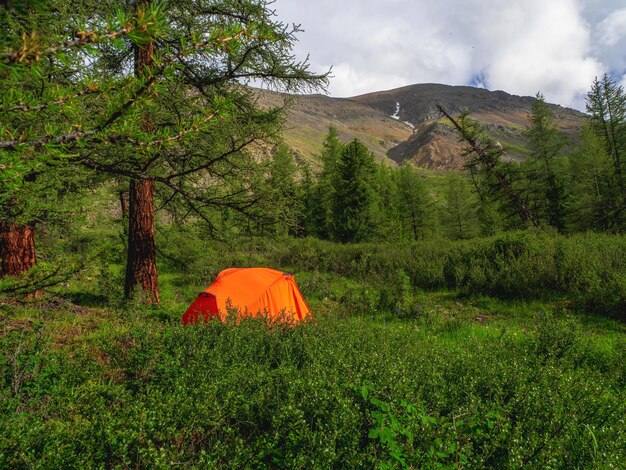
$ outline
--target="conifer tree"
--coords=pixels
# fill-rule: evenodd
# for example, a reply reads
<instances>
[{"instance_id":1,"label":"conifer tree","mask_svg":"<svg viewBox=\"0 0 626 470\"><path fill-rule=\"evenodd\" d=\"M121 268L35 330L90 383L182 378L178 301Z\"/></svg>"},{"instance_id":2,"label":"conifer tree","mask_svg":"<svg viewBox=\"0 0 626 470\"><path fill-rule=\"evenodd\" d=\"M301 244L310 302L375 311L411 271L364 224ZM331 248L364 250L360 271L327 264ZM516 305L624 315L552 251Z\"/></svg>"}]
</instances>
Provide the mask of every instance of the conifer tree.
<instances>
[{"instance_id":1,"label":"conifer tree","mask_svg":"<svg viewBox=\"0 0 626 470\"><path fill-rule=\"evenodd\" d=\"M292 152L286 144L280 143L276 148L269 164L269 173L266 181L268 204L272 213L266 218L275 222L274 232L280 234L293 234L298 233L303 210L302 201L298 196L298 191L296 180L297 169Z\"/></svg>"},{"instance_id":2,"label":"conifer tree","mask_svg":"<svg viewBox=\"0 0 626 470\"><path fill-rule=\"evenodd\" d=\"M470 173L475 181L476 187L485 192L487 196L496 202L506 216L518 218L518 223L512 226L526 226L530 224L539 227L539 222L529 207L521 189L518 184L519 178L517 168L511 164L502 160L505 150L501 145L490 138L480 124L469 117L469 113L464 113L457 119L453 118L443 107L438 106L438 110L448 119L458 133L460 140L467 144L464 153L466 160L465 167Z\"/></svg>"},{"instance_id":3,"label":"conifer tree","mask_svg":"<svg viewBox=\"0 0 626 470\"><path fill-rule=\"evenodd\" d=\"M318 206L316 195L316 190L317 186L313 180L311 169L307 164L303 164L301 170L302 176L300 182L297 186L298 196L302 210L301 217L298 224L298 230L296 235L301 236L312 236L317 234L317 229L314 218L314 214Z\"/></svg>"},{"instance_id":4,"label":"conifer tree","mask_svg":"<svg viewBox=\"0 0 626 470\"><path fill-rule=\"evenodd\" d=\"M402 228L398 204L398 192L397 179L395 176L396 170L382 163L375 165L375 169L372 181L373 197L373 202L371 208L372 232L373 238L387 241L394 240L402 239Z\"/></svg>"},{"instance_id":5,"label":"conifer tree","mask_svg":"<svg viewBox=\"0 0 626 470\"><path fill-rule=\"evenodd\" d=\"M336 193L334 201L334 221L336 238L342 242L357 242L366 240L372 232L371 207L374 196L372 188L372 179L375 168L374 157L364 144L356 139L344 147L337 168Z\"/></svg>"},{"instance_id":6,"label":"conifer tree","mask_svg":"<svg viewBox=\"0 0 626 470\"><path fill-rule=\"evenodd\" d=\"M56 147L29 145L31 138L37 143L67 138L63 133L68 126L68 119L75 119L75 134L83 107L78 103L80 98L88 100L101 90L89 84L89 77L85 77L77 84L74 77L82 65L81 56L64 56L62 60L56 56L60 51L83 48L92 39L87 33L73 40L66 39L73 25L62 18L70 18L72 11L67 4L51 5L46 2L17 3L0 8L0 123L0 276L16 276L27 272L36 265L36 235L37 225L67 217L79 199L78 190L89 176L73 165L59 165L58 160L64 156ZM36 129L46 132L45 136L34 137ZM46 39L55 45L45 47ZM76 85L81 85L80 92L76 91Z\"/></svg>"},{"instance_id":7,"label":"conifer tree","mask_svg":"<svg viewBox=\"0 0 626 470\"><path fill-rule=\"evenodd\" d=\"M420 175L414 168L407 164L405 164L396 171L397 183L397 203L400 220L405 232L411 240L422 240L426 238L429 229L432 229L434 222L432 207L434 203Z\"/></svg>"},{"instance_id":8,"label":"conifer tree","mask_svg":"<svg viewBox=\"0 0 626 470\"><path fill-rule=\"evenodd\" d=\"M569 224L572 229L580 231L591 230L597 230L608 231L617 229L616 225L618 221L614 216L618 209L619 202L615 197L619 192L614 175L614 168L611 157L607 153L604 140L590 127L586 125L581 132L580 139L576 147L569 157L570 169L571 176L569 186L570 197L568 201Z\"/></svg>"},{"instance_id":9,"label":"conifer tree","mask_svg":"<svg viewBox=\"0 0 626 470\"><path fill-rule=\"evenodd\" d=\"M330 125L326 136L323 142L321 152L319 156L322 163L322 169L319 176L315 192L316 203L312 211L313 223L315 229L314 233L319 237L325 239L332 239L335 233L334 218L334 201L336 197L337 183L337 166L343 150L344 144L340 141L338 131L335 126Z\"/></svg>"},{"instance_id":10,"label":"conifer tree","mask_svg":"<svg viewBox=\"0 0 626 470\"><path fill-rule=\"evenodd\" d=\"M558 158L562 157L562 153L566 143L564 137L557 128L553 113L546 103L542 94L538 93L532 105L529 117L530 125L526 132L529 142L530 155L523 165L527 170L527 175L529 204L533 211L541 221L563 232L565 224L565 190L562 175L558 172L559 164Z\"/></svg>"},{"instance_id":11,"label":"conifer tree","mask_svg":"<svg viewBox=\"0 0 626 470\"><path fill-rule=\"evenodd\" d=\"M586 108L590 116L591 126L604 143L606 152L611 158L613 165L616 191L613 196L615 203L614 217L623 230L626 225L626 183L623 166L626 153L626 94L623 88L616 83L612 78L605 74L601 80L595 79L587 96Z\"/></svg>"},{"instance_id":12,"label":"conifer tree","mask_svg":"<svg viewBox=\"0 0 626 470\"><path fill-rule=\"evenodd\" d=\"M446 183L444 195L445 205L443 209L443 219L448 236L452 239L468 239L477 235L479 229L476 211L477 207L475 197L472 193L467 180L459 174L453 173L446 176Z\"/></svg>"},{"instance_id":13,"label":"conifer tree","mask_svg":"<svg viewBox=\"0 0 626 470\"><path fill-rule=\"evenodd\" d=\"M61 34L43 36L30 31L36 22L18 22L23 30L14 36L23 39L1 55L3 65L10 68L14 86L25 73L36 75L43 58L53 59L63 52L63 64L70 59L83 66L71 76L66 87L23 105L12 95L10 105L29 109L54 109L59 119L17 127L11 123L1 129L0 146L11 166L20 162L19 153L25 148L39 149L54 146L58 163L74 162L101 174L131 180L129 198L129 247L126 284L127 296L139 295L147 302L159 302L154 243L154 192L157 185L168 201L182 199L196 215L206 218L204 210L212 207L248 213L254 210L260 194L250 186L259 180L250 172L256 167L249 146L255 142L272 138L277 134L280 122L280 110L261 111L256 105L254 94L241 83L256 78L289 91L321 87L326 77L310 74L307 62L296 62L290 51L299 28L291 28L273 18L274 14L265 0L228 1L216 0L181 0L165 3L140 0L129 6L126 2L98 2L90 12L80 11L83 29L74 24ZM58 42L59 37L77 38Z\"/></svg>"}]
</instances>

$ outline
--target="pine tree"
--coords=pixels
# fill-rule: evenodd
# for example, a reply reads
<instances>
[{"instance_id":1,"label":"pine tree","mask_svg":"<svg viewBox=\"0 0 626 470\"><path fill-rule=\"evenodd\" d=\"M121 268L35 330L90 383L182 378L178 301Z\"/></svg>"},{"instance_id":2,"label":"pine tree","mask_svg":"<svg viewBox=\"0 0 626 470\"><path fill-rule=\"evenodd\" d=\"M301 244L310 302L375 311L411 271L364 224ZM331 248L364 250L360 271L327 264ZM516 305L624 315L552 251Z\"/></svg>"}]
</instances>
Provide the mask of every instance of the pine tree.
<instances>
[{"instance_id":1,"label":"pine tree","mask_svg":"<svg viewBox=\"0 0 626 470\"><path fill-rule=\"evenodd\" d=\"M371 213L371 207L374 197L372 186L372 179L375 168L374 157L364 144L355 139L344 148L337 166L336 195L334 201L334 222L336 238L342 242L357 242L366 240L372 232Z\"/></svg>"},{"instance_id":2,"label":"pine tree","mask_svg":"<svg viewBox=\"0 0 626 470\"><path fill-rule=\"evenodd\" d=\"M542 94L538 93L532 105L529 117L530 125L526 132L529 142L530 157L522 165L527 169L528 195L531 200L529 204L533 211L541 221L555 228L560 232L564 231L566 213L565 208L565 190L562 178L558 171L558 158L562 157L562 153L566 143L564 137L557 128L553 113L546 103Z\"/></svg>"},{"instance_id":3,"label":"pine tree","mask_svg":"<svg viewBox=\"0 0 626 470\"><path fill-rule=\"evenodd\" d=\"M334 201L336 196L337 176L337 166L343 150L344 145L339 139L339 134L337 128L331 125L322 145L322 149L319 156L322 163L322 169L319 175L318 181L315 192L316 203L312 212L313 224L315 228L314 233L319 237L325 239L332 239L335 233L334 218Z\"/></svg>"},{"instance_id":4,"label":"pine tree","mask_svg":"<svg viewBox=\"0 0 626 470\"><path fill-rule=\"evenodd\" d=\"M611 157L614 170L614 177L617 191L614 198L617 203L617 209L613 215L622 227L626 226L626 184L623 165L626 152L626 94L623 88L617 84L612 78L605 74L601 80L595 79L591 89L588 94L586 106L589 114L591 126L604 143L607 154Z\"/></svg>"},{"instance_id":5,"label":"pine tree","mask_svg":"<svg viewBox=\"0 0 626 470\"><path fill-rule=\"evenodd\" d=\"M443 212L443 217L444 225L448 234L451 239L468 239L477 235L479 231L476 209L477 211L477 206L475 198L466 179L459 174L453 173L446 176L446 183L444 195L445 205Z\"/></svg>"},{"instance_id":6,"label":"pine tree","mask_svg":"<svg viewBox=\"0 0 626 470\"><path fill-rule=\"evenodd\" d=\"M434 223L432 208L434 203L419 173L412 167L405 164L396 171L397 183L398 190L397 195L398 199L397 204L399 215L404 231L411 240L422 240L426 238L428 232L432 227Z\"/></svg>"}]
</instances>

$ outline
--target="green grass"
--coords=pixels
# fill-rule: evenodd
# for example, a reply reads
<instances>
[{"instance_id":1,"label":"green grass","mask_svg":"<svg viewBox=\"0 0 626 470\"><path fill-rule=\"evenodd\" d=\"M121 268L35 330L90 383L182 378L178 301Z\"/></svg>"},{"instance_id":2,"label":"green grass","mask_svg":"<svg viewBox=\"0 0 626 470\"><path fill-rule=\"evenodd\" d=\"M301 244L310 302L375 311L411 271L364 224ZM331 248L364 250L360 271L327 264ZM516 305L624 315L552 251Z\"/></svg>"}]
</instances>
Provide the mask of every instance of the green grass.
<instances>
[{"instance_id":1,"label":"green grass","mask_svg":"<svg viewBox=\"0 0 626 470\"><path fill-rule=\"evenodd\" d=\"M10 467L169 466L181 463L193 467L216 466L232 468L270 466L313 468L383 466L455 467L457 460L466 466L515 467L619 468L625 457L623 388L625 383L623 331L605 320L590 337L583 334L585 324L578 318L525 314L509 322L503 310L498 317L478 321L474 317L477 307L448 299L440 293L420 299L428 304L419 318L398 318L389 314L319 315L314 323L295 328L267 327L257 320L183 328L177 318L181 311L72 309L14 308L1 336L3 350L0 432L0 467Z\"/></svg>"},{"instance_id":2,"label":"green grass","mask_svg":"<svg viewBox=\"0 0 626 470\"><path fill-rule=\"evenodd\" d=\"M605 299L602 304L620 308L619 289L621 238L606 236L549 237L530 234L510 234L465 242L446 242L397 245L371 244L343 246L311 240L274 240L251 238L223 243L205 242L199 234L172 230L159 233L160 308L128 306L121 300L123 239L110 232L105 238L110 247L68 283L47 290L47 296L22 305L6 298L0 306L0 468L120 468L133 467L248 468L267 467L310 468L619 468L626 459L626 334L617 316L594 316L593 299ZM315 321L292 329L255 320L182 327L180 317L191 301L225 267L266 265L293 272L315 315ZM81 254L99 237L96 231L67 242L72 251Z\"/></svg>"},{"instance_id":3,"label":"green grass","mask_svg":"<svg viewBox=\"0 0 626 470\"><path fill-rule=\"evenodd\" d=\"M296 277L316 316L313 322L292 329L251 320L183 328L179 317L195 295L224 264L268 264L276 254L257 239L238 252L206 253L215 261L202 274L187 262L172 265L162 261L161 280L162 308L124 307L102 279L77 279L67 288L74 302L48 297L26 305L3 304L0 337L0 467L82 468L89 467L260 467L319 468L339 467L500 468L618 468L626 458L625 406L626 356L624 325L614 320L566 311L559 300L507 300L449 290L425 290L412 286L409 277L394 271L396 289L381 283L381 272L361 276L358 261L347 274L308 268L285 256L280 268L296 270ZM120 275L120 264L109 267L110 282Z\"/></svg>"}]
</instances>

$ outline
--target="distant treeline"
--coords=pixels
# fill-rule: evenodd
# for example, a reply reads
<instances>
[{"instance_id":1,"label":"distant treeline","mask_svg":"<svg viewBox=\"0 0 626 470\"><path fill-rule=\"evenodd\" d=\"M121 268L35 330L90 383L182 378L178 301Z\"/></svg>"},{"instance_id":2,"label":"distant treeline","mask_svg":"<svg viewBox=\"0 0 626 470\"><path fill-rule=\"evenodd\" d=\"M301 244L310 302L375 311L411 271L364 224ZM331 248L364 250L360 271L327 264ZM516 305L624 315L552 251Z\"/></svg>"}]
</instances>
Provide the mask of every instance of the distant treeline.
<instances>
[{"instance_id":1,"label":"distant treeline","mask_svg":"<svg viewBox=\"0 0 626 470\"><path fill-rule=\"evenodd\" d=\"M451 120L467 145L464 173L437 174L405 165L395 169L376 163L371 152L358 140L342 143L337 129L331 126L320 150L321 169L315 172L307 167L297 169L286 145L277 146L269 177L275 200L274 210L282 210L275 231L342 242L385 240L417 240L437 238L466 239L535 226L548 232L571 233L587 231L622 233L626 227L626 193L622 162L626 147L626 94L609 76L594 82L587 99L588 121L575 143L569 141L557 128L555 117L540 93L533 104L526 133L529 141L529 157L521 162L503 161L507 150L489 138L483 128L466 114Z\"/></svg>"}]
</instances>

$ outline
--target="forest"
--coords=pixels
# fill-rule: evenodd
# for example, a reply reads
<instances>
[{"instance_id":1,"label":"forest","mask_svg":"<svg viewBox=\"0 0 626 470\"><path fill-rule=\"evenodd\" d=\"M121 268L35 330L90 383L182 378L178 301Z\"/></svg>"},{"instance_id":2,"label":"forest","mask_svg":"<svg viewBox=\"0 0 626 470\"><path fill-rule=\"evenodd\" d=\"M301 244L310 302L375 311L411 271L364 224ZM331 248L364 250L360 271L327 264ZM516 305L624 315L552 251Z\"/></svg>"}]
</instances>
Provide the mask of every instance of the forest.
<instances>
[{"instance_id":1,"label":"forest","mask_svg":"<svg viewBox=\"0 0 626 470\"><path fill-rule=\"evenodd\" d=\"M92 0L10 0L0 8L0 468L131 468L622 468L626 457L626 184L626 92L609 74L595 79L587 93L585 126L575 139L565 137L543 95L537 92L524 134L528 142L525 160L507 159L507 151L469 111L457 116L439 107L440 121L455 130L464 147L462 171L440 171L379 162L360 140L345 141L331 122L314 161L305 161L281 139L289 100L279 107L261 107L256 86L293 94L324 92L333 76L312 72L308 60L299 61L292 52L301 28L279 21L268 0ZM294 274L313 317L297 325L233 311L224 319L183 326L180 319L190 304L225 268L267 266Z\"/></svg>"}]
</instances>

